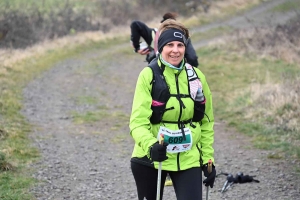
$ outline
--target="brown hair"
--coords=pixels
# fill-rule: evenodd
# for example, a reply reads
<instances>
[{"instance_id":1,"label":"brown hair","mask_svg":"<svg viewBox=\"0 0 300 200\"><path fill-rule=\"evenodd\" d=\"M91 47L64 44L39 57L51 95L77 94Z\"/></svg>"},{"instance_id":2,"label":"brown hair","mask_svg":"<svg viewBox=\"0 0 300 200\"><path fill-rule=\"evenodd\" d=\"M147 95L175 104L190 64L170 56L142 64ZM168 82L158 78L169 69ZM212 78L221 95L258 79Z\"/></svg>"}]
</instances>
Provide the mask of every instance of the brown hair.
<instances>
[{"instance_id":1,"label":"brown hair","mask_svg":"<svg viewBox=\"0 0 300 200\"><path fill-rule=\"evenodd\" d=\"M160 34L169 29L176 28L174 29L178 29L182 31L183 31L186 37L187 40L190 37L189 32L189 31L184 25L177 21L172 19L167 19L169 20L165 20L160 26L158 30Z\"/></svg>"},{"instance_id":2,"label":"brown hair","mask_svg":"<svg viewBox=\"0 0 300 200\"><path fill-rule=\"evenodd\" d=\"M165 20L169 19L173 19L176 20L176 19L178 16L178 14L174 12L168 12L163 15L163 19L161 21L162 24Z\"/></svg>"}]
</instances>

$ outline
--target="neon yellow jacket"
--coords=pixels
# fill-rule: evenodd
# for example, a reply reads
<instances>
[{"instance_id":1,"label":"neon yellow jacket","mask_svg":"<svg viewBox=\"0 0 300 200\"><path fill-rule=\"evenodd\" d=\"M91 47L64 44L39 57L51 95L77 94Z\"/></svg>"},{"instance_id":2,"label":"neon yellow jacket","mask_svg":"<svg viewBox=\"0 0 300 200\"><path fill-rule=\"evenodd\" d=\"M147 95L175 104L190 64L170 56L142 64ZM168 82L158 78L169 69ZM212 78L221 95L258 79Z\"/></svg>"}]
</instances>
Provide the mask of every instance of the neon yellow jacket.
<instances>
[{"instance_id":1,"label":"neon yellow jacket","mask_svg":"<svg viewBox=\"0 0 300 200\"><path fill-rule=\"evenodd\" d=\"M164 126L169 129L173 130L177 130L179 129L177 124L166 123L162 124L151 124L149 119L152 113L151 105L152 101L151 93L152 87L151 82L153 78L153 73L150 67L145 67L140 73L137 82L133 101L129 127L130 127L130 133L135 142L132 157L143 158L141 157L150 156L150 147L157 142L157 135L160 126ZM193 128L190 124L185 124L192 132L193 141L192 148L187 151L179 153L167 153L168 159L162 162L162 169L169 171L178 171L200 166L200 160L202 159L203 164L207 163L210 158L214 162L213 154L214 154L213 144L214 140L214 132L213 128L214 124L214 120L212 102L212 96L204 75L198 68L194 68L202 84L204 94L206 98L206 102L205 115L201 122L192 122L197 127ZM176 76L178 76L178 80L180 93L185 94L189 94L188 81L185 69L179 71L166 66L163 73L164 75L171 94L177 94L176 83ZM180 114L180 105L176 97L170 97L166 105L167 108L174 107L175 109L166 111L163 116L163 120L170 121L178 121ZM190 98L181 98L186 108L182 109L181 120L184 121L192 118L194 111L194 101ZM155 168L158 168L158 163L154 161ZM161 64L158 59L159 67Z\"/></svg>"}]
</instances>

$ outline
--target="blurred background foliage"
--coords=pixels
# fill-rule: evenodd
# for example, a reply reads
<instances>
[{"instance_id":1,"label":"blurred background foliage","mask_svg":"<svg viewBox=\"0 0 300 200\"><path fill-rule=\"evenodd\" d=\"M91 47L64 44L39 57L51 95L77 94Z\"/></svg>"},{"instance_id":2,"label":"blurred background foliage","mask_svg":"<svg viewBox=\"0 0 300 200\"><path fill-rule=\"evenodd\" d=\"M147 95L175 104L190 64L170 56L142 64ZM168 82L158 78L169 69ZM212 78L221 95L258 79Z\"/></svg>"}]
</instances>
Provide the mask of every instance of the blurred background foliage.
<instances>
[{"instance_id":1,"label":"blurred background foliage","mask_svg":"<svg viewBox=\"0 0 300 200\"><path fill-rule=\"evenodd\" d=\"M144 21L148 21L155 16L160 16L164 13L170 11L179 13L183 16L190 16L196 12L207 12L209 7L208 3L214 0L182 1L184 0L164 0L164 2L157 0L84 0L38 0L0 0L0 48L25 48L38 42L48 39L53 39L78 32L89 31L98 31L108 32L115 26L129 24L134 19L138 19ZM7 35L5 41L2 39Z\"/></svg>"}]
</instances>

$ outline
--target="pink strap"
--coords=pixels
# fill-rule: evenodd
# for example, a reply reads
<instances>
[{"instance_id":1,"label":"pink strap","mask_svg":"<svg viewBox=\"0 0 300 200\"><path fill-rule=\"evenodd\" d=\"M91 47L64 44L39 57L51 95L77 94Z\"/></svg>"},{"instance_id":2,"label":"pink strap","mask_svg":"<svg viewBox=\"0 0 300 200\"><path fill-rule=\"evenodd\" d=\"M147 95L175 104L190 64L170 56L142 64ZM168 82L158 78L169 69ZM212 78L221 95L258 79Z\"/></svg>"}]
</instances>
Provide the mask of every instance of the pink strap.
<instances>
[{"instance_id":1,"label":"pink strap","mask_svg":"<svg viewBox=\"0 0 300 200\"><path fill-rule=\"evenodd\" d=\"M156 54L158 50L158 43L159 33L160 32L156 31L154 42L154 50Z\"/></svg>"},{"instance_id":2,"label":"pink strap","mask_svg":"<svg viewBox=\"0 0 300 200\"><path fill-rule=\"evenodd\" d=\"M163 103L158 101L152 100L152 106L161 106L165 104L166 103Z\"/></svg>"}]
</instances>

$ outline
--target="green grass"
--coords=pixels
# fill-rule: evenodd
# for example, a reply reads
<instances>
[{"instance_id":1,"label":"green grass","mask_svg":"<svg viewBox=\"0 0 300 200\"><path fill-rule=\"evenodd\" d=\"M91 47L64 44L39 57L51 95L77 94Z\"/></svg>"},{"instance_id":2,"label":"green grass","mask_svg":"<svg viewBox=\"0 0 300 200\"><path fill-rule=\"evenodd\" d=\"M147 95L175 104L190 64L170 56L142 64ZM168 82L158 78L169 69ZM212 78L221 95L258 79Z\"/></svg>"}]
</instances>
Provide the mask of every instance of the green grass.
<instances>
[{"instance_id":1,"label":"green grass","mask_svg":"<svg viewBox=\"0 0 300 200\"><path fill-rule=\"evenodd\" d=\"M284 12L291 11L295 10L295 11L300 9L300 2L298 1L299 2L293 1L294 2L288 1L290 2L285 2L273 8L272 8L271 12Z\"/></svg>"},{"instance_id":2,"label":"green grass","mask_svg":"<svg viewBox=\"0 0 300 200\"><path fill-rule=\"evenodd\" d=\"M196 41L207 39L210 39L215 37L218 36L228 33L233 30L229 27L217 27L219 28L210 29L209 31L196 33L192 33L191 39Z\"/></svg>"},{"instance_id":3,"label":"green grass","mask_svg":"<svg viewBox=\"0 0 300 200\"><path fill-rule=\"evenodd\" d=\"M100 122L112 122L114 123L110 125L110 129L113 130L119 130L123 128L124 124L128 124L128 120L130 116L129 116L125 114L121 111L112 111L114 110L107 108L99 107L92 111L80 112L74 112L76 111L71 112L73 119L74 123L79 124L96 124Z\"/></svg>"},{"instance_id":4,"label":"green grass","mask_svg":"<svg viewBox=\"0 0 300 200\"><path fill-rule=\"evenodd\" d=\"M96 2L92 0L87 0L83 1L79 0L70 0L66 1L58 0L38 0L40 1L32 0L25 0L27 1L21 0L1 0L0 5L0 9L7 9L16 10L29 11L35 9L36 9L40 11L48 13L49 12L55 10L59 8L61 9L65 7L67 5L75 9L75 10L86 9L88 8L90 11L94 11L96 14Z\"/></svg>"},{"instance_id":5,"label":"green grass","mask_svg":"<svg viewBox=\"0 0 300 200\"><path fill-rule=\"evenodd\" d=\"M97 104L98 101L96 97L88 96L81 96L76 98L76 103L79 105L84 105L88 104L89 105L93 105Z\"/></svg>"},{"instance_id":6,"label":"green grass","mask_svg":"<svg viewBox=\"0 0 300 200\"><path fill-rule=\"evenodd\" d=\"M97 122L105 120L112 121L117 121L120 123L115 123L114 126L116 127L120 127L122 123L128 120L129 116L120 111L113 111L110 109L106 107L99 107L92 111L80 112L73 111L71 113L73 117L73 121L78 124L94 123Z\"/></svg>"},{"instance_id":7,"label":"green grass","mask_svg":"<svg viewBox=\"0 0 300 200\"><path fill-rule=\"evenodd\" d=\"M72 112L72 114L74 122L78 124L89 123L100 121L109 117L109 113L108 112L103 110L102 111L98 111L99 110L95 111L88 111L83 113L81 112Z\"/></svg>"},{"instance_id":8,"label":"green grass","mask_svg":"<svg viewBox=\"0 0 300 200\"><path fill-rule=\"evenodd\" d=\"M33 199L32 195L31 195L27 192L28 186L33 184L37 181L32 178L28 178L28 174L17 173L11 172L2 172L4 173L0 173L0 199L3 200L21 200L19 199L26 200L31 200Z\"/></svg>"},{"instance_id":9,"label":"green grass","mask_svg":"<svg viewBox=\"0 0 300 200\"><path fill-rule=\"evenodd\" d=\"M299 66L286 63L280 60L260 59L253 55L243 56L236 53L223 51L217 48L203 48L197 51L198 55L201 59L201 65L199 68L205 73L208 82L212 91L215 115L217 119L226 121L229 125L234 127L239 131L253 138L254 145L258 148L271 150L275 151L278 155L272 158L286 156L300 159L300 149L299 145L300 140L300 136L299 132L289 129L282 125L273 124L279 117L296 110L297 107L291 102L278 107L273 115L266 117L264 112L258 112L256 111L268 106L268 102L263 102L252 98L253 90L250 85L254 83L263 86L266 84L283 84L283 80L288 79L295 79L300 76L300 70ZM296 120L300 113L295 112L294 116ZM246 116L252 116L251 118Z\"/></svg>"}]
</instances>

